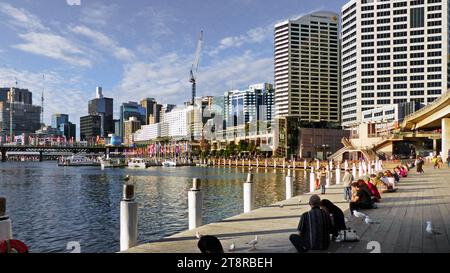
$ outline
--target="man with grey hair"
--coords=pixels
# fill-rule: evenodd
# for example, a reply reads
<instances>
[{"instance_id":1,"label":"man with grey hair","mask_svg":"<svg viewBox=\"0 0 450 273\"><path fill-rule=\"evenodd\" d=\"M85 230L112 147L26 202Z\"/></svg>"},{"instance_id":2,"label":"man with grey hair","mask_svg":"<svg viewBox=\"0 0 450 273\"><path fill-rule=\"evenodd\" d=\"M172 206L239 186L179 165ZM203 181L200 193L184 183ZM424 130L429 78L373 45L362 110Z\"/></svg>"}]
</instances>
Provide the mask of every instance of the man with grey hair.
<instances>
[{"instance_id":1,"label":"man with grey hair","mask_svg":"<svg viewBox=\"0 0 450 273\"><path fill-rule=\"evenodd\" d=\"M309 203L311 210L304 213L301 217L298 227L299 234L292 234L289 239L299 253L303 253L309 250L324 250L328 249L330 243L331 223L330 216L320 208L320 198L317 194L310 197Z\"/></svg>"}]
</instances>

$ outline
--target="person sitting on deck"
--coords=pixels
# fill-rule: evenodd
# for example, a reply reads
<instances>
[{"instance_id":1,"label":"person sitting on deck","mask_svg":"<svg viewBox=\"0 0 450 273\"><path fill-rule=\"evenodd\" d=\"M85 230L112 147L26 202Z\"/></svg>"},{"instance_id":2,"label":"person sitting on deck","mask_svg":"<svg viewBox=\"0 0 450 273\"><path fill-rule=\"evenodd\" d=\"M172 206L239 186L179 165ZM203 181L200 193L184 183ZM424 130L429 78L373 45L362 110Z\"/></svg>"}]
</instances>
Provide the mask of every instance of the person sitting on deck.
<instances>
[{"instance_id":1,"label":"person sitting on deck","mask_svg":"<svg viewBox=\"0 0 450 273\"><path fill-rule=\"evenodd\" d=\"M395 179L390 171L388 171L390 170L386 171L381 179L381 180L383 183L382 192L394 192L396 191L395 186Z\"/></svg>"},{"instance_id":2,"label":"person sitting on deck","mask_svg":"<svg viewBox=\"0 0 450 273\"><path fill-rule=\"evenodd\" d=\"M374 202L380 202L381 196L377 188L374 184L373 185L369 176L366 176L364 179L364 181L369 190L371 194L371 197Z\"/></svg>"},{"instance_id":3,"label":"person sitting on deck","mask_svg":"<svg viewBox=\"0 0 450 273\"><path fill-rule=\"evenodd\" d=\"M312 195L310 198L309 203L311 210L302 214L298 227L299 234L292 234L289 239L299 253L303 253L309 250L324 250L328 249L330 242L331 220L329 215L325 211L320 208L321 201L319 195Z\"/></svg>"},{"instance_id":4,"label":"person sitting on deck","mask_svg":"<svg viewBox=\"0 0 450 273\"><path fill-rule=\"evenodd\" d=\"M399 183L400 181L400 175L401 171L399 167L396 167L392 173L392 174L394 178L395 184Z\"/></svg>"},{"instance_id":5,"label":"person sitting on deck","mask_svg":"<svg viewBox=\"0 0 450 273\"><path fill-rule=\"evenodd\" d=\"M370 193L366 188L366 187L361 186L363 182L365 184L363 180L359 180L356 182L352 183L352 191L353 193L352 200L350 203L350 212L352 216L355 210L364 209L372 209L373 207L373 202L371 198Z\"/></svg>"},{"instance_id":6,"label":"person sitting on deck","mask_svg":"<svg viewBox=\"0 0 450 273\"><path fill-rule=\"evenodd\" d=\"M198 242L198 248L200 249L201 253L215 253L217 254L224 253L224 251L221 243L217 237L208 235L203 235L205 236L201 236Z\"/></svg>"},{"instance_id":7,"label":"person sitting on deck","mask_svg":"<svg viewBox=\"0 0 450 273\"><path fill-rule=\"evenodd\" d=\"M322 199L320 205L321 209L325 211L330 215L331 225L331 233L335 239L339 234L339 231L343 230L347 230L345 222L344 214L341 209L334 204L330 201L326 199Z\"/></svg>"}]
</instances>

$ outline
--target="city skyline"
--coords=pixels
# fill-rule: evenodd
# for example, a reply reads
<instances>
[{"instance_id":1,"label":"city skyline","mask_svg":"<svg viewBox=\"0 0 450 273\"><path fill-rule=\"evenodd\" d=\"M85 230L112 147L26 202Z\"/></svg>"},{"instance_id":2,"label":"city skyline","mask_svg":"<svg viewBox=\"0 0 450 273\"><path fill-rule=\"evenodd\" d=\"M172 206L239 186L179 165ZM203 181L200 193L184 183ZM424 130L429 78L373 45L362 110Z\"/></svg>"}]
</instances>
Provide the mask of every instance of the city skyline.
<instances>
[{"instance_id":1,"label":"city skyline","mask_svg":"<svg viewBox=\"0 0 450 273\"><path fill-rule=\"evenodd\" d=\"M3 42L0 46L0 86L14 86L16 79L20 88L27 88L34 93L36 102L45 88L44 123L49 124L52 114L62 112L69 114L78 125L79 117L85 115L83 105L94 96L97 84L103 87L105 96L115 98L114 116L118 117L120 104L129 100L136 101L146 97L154 97L158 102L180 104L190 98L189 69L194 57L199 30L205 30L205 46L200 63L198 86L198 96L221 95L225 90L244 87L253 82L273 82L273 26L278 22L317 10L327 10L339 13L340 7L347 1L327 1L303 2L283 1L275 3L256 1L235 1L231 3L205 3L199 0L186 7L182 4L170 5L156 1L149 4L142 1L133 1L125 6L117 1L83 1L80 6L67 4L66 0L53 0L48 2L56 9L50 12L36 3L25 1L7 1L0 3L0 30L4 33ZM233 12L225 18L219 16L224 10ZM207 9L201 9L200 5L207 5Z\"/></svg>"}]
</instances>

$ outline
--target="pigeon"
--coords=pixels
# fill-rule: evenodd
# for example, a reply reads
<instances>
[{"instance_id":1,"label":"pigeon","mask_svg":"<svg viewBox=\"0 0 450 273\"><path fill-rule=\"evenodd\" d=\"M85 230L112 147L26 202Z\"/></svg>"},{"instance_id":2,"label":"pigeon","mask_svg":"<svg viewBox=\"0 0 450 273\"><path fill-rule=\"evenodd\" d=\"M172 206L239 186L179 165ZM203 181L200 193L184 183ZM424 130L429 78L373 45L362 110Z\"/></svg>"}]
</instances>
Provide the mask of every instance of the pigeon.
<instances>
[{"instance_id":1,"label":"pigeon","mask_svg":"<svg viewBox=\"0 0 450 273\"><path fill-rule=\"evenodd\" d=\"M258 237L259 236L255 235L255 239L247 243L247 244L251 245L251 250L255 250L256 249L256 245L258 242Z\"/></svg>"},{"instance_id":2,"label":"pigeon","mask_svg":"<svg viewBox=\"0 0 450 273\"><path fill-rule=\"evenodd\" d=\"M354 216L358 218L362 218L367 217L367 215L363 213L359 212L355 210L353 213Z\"/></svg>"},{"instance_id":3,"label":"pigeon","mask_svg":"<svg viewBox=\"0 0 450 273\"><path fill-rule=\"evenodd\" d=\"M234 252L235 250L235 243L232 243L229 248L230 252Z\"/></svg>"},{"instance_id":4,"label":"pigeon","mask_svg":"<svg viewBox=\"0 0 450 273\"><path fill-rule=\"evenodd\" d=\"M126 175L124 179L124 181L128 182L130 180L130 176L128 175Z\"/></svg>"},{"instance_id":5,"label":"pigeon","mask_svg":"<svg viewBox=\"0 0 450 273\"><path fill-rule=\"evenodd\" d=\"M204 235L200 234L197 230L196 234L196 238L199 239Z\"/></svg>"},{"instance_id":6,"label":"pigeon","mask_svg":"<svg viewBox=\"0 0 450 273\"><path fill-rule=\"evenodd\" d=\"M374 221L368 216L366 216L364 220L367 225L374 224L379 224L379 222Z\"/></svg>"},{"instance_id":7,"label":"pigeon","mask_svg":"<svg viewBox=\"0 0 450 273\"><path fill-rule=\"evenodd\" d=\"M433 226L432 225L431 221L427 221L426 224L427 224L426 231L427 233L435 235L439 235L442 234L434 230Z\"/></svg>"}]
</instances>

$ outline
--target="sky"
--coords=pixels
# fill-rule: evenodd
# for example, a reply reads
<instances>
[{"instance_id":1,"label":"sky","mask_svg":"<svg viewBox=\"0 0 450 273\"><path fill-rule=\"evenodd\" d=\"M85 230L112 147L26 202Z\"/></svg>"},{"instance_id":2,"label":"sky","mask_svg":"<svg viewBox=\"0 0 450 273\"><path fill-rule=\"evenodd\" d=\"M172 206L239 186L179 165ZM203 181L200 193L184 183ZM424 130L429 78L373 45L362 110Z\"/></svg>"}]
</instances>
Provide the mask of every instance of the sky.
<instances>
[{"instance_id":1,"label":"sky","mask_svg":"<svg viewBox=\"0 0 450 273\"><path fill-rule=\"evenodd\" d=\"M96 86L102 86L104 95L114 98L115 118L118 118L120 103L139 100L146 97L153 97L160 103L180 104L191 99L189 72L194 59L200 31L204 30L204 43L197 75L197 96L220 95L231 89L243 89L251 84L263 82L273 83L273 27L278 22L320 10L339 12L341 7L347 0L192 0L65 0L0 0L0 87L14 87L17 79L18 88L26 88L33 92L33 104L40 104L41 92L45 93L44 122L51 125L51 115L55 113L69 114L72 122L78 125L80 116L87 115L88 101L95 97Z\"/></svg>"}]
</instances>

